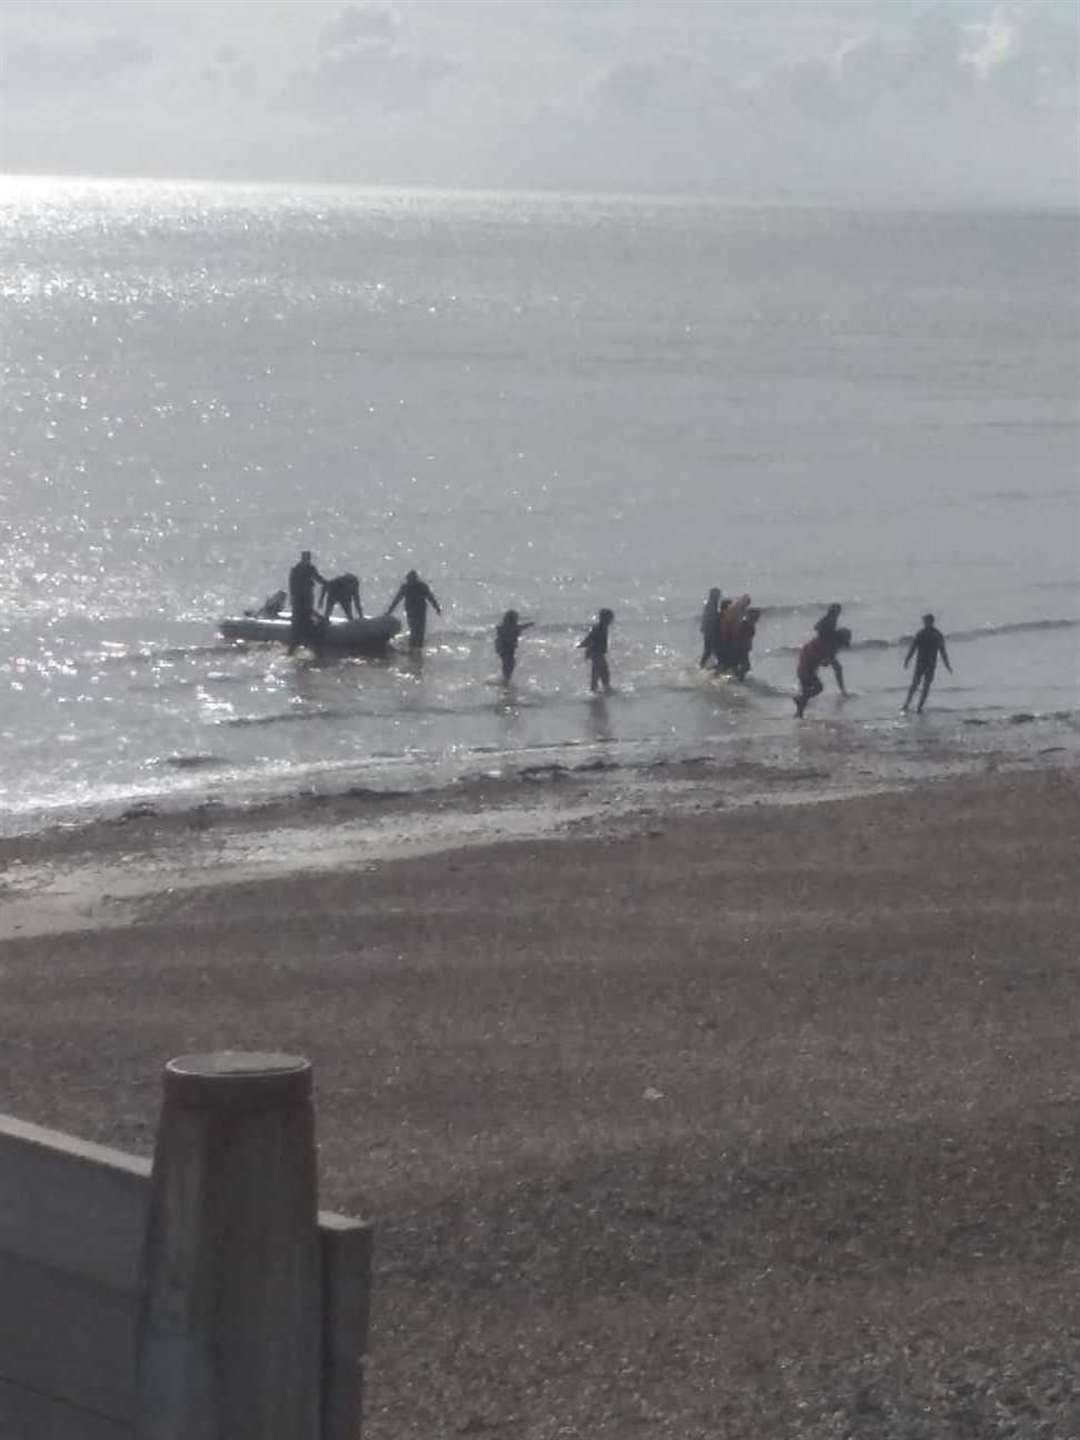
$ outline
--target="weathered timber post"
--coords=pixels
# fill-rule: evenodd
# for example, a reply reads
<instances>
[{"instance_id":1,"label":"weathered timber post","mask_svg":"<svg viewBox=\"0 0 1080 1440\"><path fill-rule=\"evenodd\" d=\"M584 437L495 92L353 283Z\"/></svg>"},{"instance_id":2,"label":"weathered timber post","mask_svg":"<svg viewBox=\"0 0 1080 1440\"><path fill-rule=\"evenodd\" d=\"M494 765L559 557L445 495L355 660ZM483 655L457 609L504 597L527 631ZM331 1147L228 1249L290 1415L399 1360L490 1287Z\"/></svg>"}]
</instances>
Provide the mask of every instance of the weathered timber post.
<instances>
[{"instance_id":1,"label":"weathered timber post","mask_svg":"<svg viewBox=\"0 0 1080 1440\"><path fill-rule=\"evenodd\" d=\"M319 1440L321 1313L314 1133L309 1062L293 1055L226 1053L175 1058L165 1066L163 1108L156 1142L137 1341L137 1440Z\"/></svg>"}]
</instances>

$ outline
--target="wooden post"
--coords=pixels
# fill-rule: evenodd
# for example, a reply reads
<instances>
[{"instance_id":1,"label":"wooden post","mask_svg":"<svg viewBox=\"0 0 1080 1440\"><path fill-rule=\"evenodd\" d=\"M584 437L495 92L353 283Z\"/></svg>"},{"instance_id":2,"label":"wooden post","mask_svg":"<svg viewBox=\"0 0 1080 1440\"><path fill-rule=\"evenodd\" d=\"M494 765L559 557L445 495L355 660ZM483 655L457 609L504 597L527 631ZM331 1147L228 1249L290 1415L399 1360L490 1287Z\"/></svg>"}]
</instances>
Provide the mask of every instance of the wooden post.
<instances>
[{"instance_id":1,"label":"wooden post","mask_svg":"<svg viewBox=\"0 0 1080 1440\"><path fill-rule=\"evenodd\" d=\"M142 1266L137 1365L137 1440L319 1440L321 1337L320 1259L316 1225L316 1176L310 1064L297 1056L227 1053L176 1058L165 1066L163 1108L155 1149L149 1222Z\"/></svg>"},{"instance_id":2,"label":"wooden post","mask_svg":"<svg viewBox=\"0 0 1080 1440\"><path fill-rule=\"evenodd\" d=\"M364 1361L368 1344L372 1256L372 1231L368 1225L339 1216L323 1214L320 1225L323 1260L323 1313L324 1357L322 1407L322 1440L358 1440L364 1381Z\"/></svg>"}]
</instances>

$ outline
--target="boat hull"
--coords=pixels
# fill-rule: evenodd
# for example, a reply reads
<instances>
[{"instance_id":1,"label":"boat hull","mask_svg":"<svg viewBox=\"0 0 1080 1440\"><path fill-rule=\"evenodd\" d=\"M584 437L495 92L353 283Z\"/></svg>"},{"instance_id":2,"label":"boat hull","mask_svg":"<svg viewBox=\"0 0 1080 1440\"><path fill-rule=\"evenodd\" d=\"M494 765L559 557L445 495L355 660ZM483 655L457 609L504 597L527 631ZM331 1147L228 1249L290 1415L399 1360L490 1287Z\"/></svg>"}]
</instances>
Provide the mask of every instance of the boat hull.
<instances>
[{"instance_id":1,"label":"boat hull","mask_svg":"<svg viewBox=\"0 0 1080 1440\"><path fill-rule=\"evenodd\" d=\"M322 628L321 649L345 653L376 654L385 653L392 639L401 629L401 622L395 617L386 615L358 620L334 617ZM253 643L277 642L288 645L291 638L291 624L288 616L274 618L253 616L223 619L219 626L220 635L226 640Z\"/></svg>"}]
</instances>

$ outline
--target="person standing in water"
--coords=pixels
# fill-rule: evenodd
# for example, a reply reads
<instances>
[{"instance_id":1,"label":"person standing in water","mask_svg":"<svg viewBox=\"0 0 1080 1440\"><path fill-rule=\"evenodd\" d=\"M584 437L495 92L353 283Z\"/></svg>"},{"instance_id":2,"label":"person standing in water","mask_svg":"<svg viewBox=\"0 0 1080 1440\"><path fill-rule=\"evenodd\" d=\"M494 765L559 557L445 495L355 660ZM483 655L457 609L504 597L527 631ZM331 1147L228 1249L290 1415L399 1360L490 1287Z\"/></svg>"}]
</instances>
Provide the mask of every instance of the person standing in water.
<instances>
[{"instance_id":1,"label":"person standing in water","mask_svg":"<svg viewBox=\"0 0 1080 1440\"><path fill-rule=\"evenodd\" d=\"M800 688L794 702L797 718L803 718L807 706L812 699L823 691L824 687L817 671L824 665L836 666L836 654L839 649L847 648L851 641L851 631L844 628L837 628L830 634L818 634L804 645L800 652L797 669L797 678Z\"/></svg>"},{"instance_id":2,"label":"person standing in water","mask_svg":"<svg viewBox=\"0 0 1080 1440\"><path fill-rule=\"evenodd\" d=\"M813 626L817 636L827 641L835 639L838 632L838 621L843 605L835 602L829 605L825 613ZM836 650L843 647L834 646L832 659L828 662L836 680L839 689L842 695L847 696L842 666L836 656ZM851 631L844 632L848 635L847 646L851 643Z\"/></svg>"},{"instance_id":3,"label":"person standing in water","mask_svg":"<svg viewBox=\"0 0 1080 1440\"><path fill-rule=\"evenodd\" d=\"M317 650L319 646L321 621L315 610L315 583L326 585L325 581L313 563L310 551L306 550L301 553L299 561L289 570L288 585L291 619L290 642L287 654L292 655L301 643Z\"/></svg>"},{"instance_id":4,"label":"person standing in water","mask_svg":"<svg viewBox=\"0 0 1080 1440\"><path fill-rule=\"evenodd\" d=\"M515 668L517 646L522 633L532 626L534 622L520 622L518 612L513 609L506 611L495 632L495 649L501 663L503 681L508 684Z\"/></svg>"},{"instance_id":5,"label":"person standing in water","mask_svg":"<svg viewBox=\"0 0 1080 1440\"><path fill-rule=\"evenodd\" d=\"M602 687L605 693L611 693L610 673L607 658L610 625L614 622L614 613L610 609L604 608L599 611L597 620L577 647L584 650L586 659L590 662L590 689L594 694Z\"/></svg>"},{"instance_id":6,"label":"person standing in water","mask_svg":"<svg viewBox=\"0 0 1080 1440\"><path fill-rule=\"evenodd\" d=\"M737 680L744 681L752 666L751 658L757 623L762 613L759 607L748 607L744 612L739 622L732 668Z\"/></svg>"},{"instance_id":7,"label":"person standing in water","mask_svg":"<svg viewBox=\"0 0 1080 1440\"><path fill-rule=\"evenodd\" d=\"M901 708L903 714L908 711L916 691L921 684L922 688L916 711L921 714L935 676L937 661L939 655L947 670L952 673L943 635L935 626L933 614L927 613L922 617L923 625L913 638L904 662L905 670L913 657L916 657L916 666L906 700Z\"/></svg>"},{"instance_id":8,"label":"person standing in water","mask_svg":"<svg viewBox=\"0 0 1080 1440\"><path fill-rule=\"evenodd\" d=\"M720 638L723 612L731 602L721 599L721 589L714 587L709 590L707 599L703 610L700 624L703 640L703 650L699 667L704 669L712 658L718 666L720 662Z\"/></svg>"},{"instance_id":9,"label":"person standing in water","mask_svg":"<svg viewBox=\"0 0 1080 1440\"><path fill-rule=\"evenodd\" d=\"M441 616L442 612L438 601L429 587L414 569L409 571L386 612L389 616L403 599L409 631L409 648L415 651L422 650L425 640L427 609L429 605Z\"/></svg>"}]
</instances>

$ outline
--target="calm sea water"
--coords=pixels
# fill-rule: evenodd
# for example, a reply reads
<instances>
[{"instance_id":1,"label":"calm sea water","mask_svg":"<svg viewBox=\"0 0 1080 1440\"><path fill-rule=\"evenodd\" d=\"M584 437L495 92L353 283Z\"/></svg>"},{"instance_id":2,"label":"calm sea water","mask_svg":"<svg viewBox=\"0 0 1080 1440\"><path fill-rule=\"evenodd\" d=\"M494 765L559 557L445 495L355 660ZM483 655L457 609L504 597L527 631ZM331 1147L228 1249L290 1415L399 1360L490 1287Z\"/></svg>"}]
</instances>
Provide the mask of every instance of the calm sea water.
<instances>
[{"instance_id":1,"label":"calm sea water","mask_svg":"<svg viewBox=\"0 0 1080 1440\"><path fill-rule=\"evenodd\" d=\"M692 754L800 754L818 732L865 758L1037 732L1041 748L1076 744L1080 694L1080 346L1080 219L1068 215L855 213L604 199L6 180L0 188L4 464L0 512L0 827L15 831L82 806L94 810L153 796L235 798L316 785L410 786L596 752L627 763ZM277 587L302 546L326 573L357 571L368 611L384 607L406 568L418 567L445 605L425 661L327 661L220 643L216 623ZM857 641L846 668L857 697L844 706L824 696L802 728L792 722L793 652L828 601L840 600ZM744 688L708 680L696 670L699 607L710 584L764 605L752 678ZM942 674L923 719L900 721L902 637L929 607L950 639L955 678ZM611 658L618 694L592 702L575 643L601 604L617 611ZM511 604L538 624L523 640L515 690L496 687L492 626Z\"/></svg>"}]
</instances>

